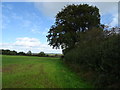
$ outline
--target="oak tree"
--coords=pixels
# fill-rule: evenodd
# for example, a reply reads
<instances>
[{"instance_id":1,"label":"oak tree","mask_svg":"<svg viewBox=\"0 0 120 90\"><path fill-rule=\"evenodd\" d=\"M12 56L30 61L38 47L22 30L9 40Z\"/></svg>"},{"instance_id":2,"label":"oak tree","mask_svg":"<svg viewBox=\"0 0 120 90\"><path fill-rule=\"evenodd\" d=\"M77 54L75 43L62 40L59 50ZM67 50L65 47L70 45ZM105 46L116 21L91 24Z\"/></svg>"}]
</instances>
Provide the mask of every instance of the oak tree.
<instances>
[{"instance_id":1,"label":"oak tree","mask_svg":"<svg viewBox=\"0 0 120 90\"><path fill-rule=\"evenodd\" d=\"M87 5L89 4L76 5L72 4L74 5L70 5L63 7L65 8L61 10L61 11L57 13L54 25L52 25L49 31L47 36L49 43L49 45L53 46L53 48L57 48L56 49L61 47L62 49L73 48L78 41L78 38L81 32L86 32L87 30L91 30L92 28L96 28L100 27L100 18L99 9L95 6L96 7L92 6Z\"/></svg>"}]
</instances>

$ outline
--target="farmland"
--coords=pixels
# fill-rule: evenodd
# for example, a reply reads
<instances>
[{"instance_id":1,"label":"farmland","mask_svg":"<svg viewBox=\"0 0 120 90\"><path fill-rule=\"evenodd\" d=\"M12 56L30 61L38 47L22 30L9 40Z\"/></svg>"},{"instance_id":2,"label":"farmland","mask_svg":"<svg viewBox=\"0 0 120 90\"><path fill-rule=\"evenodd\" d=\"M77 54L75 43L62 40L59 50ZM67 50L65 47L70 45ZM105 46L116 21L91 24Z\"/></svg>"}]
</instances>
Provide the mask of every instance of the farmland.
<instances>
[{"instance_id":1,"label":"farmland","mask_svg":"<svg viewBox=\"0 0 120 90\"><path fill-rule=\"evenodd\" d=\"M82 78L79 77L74 73L67 68L60 59L61 58L46 57L42 57L24 56L13 56L3 55L2 58L2 87L5 88L88 88L92 87L91 85L83 81Z\"/></svg>"}]
</instances>

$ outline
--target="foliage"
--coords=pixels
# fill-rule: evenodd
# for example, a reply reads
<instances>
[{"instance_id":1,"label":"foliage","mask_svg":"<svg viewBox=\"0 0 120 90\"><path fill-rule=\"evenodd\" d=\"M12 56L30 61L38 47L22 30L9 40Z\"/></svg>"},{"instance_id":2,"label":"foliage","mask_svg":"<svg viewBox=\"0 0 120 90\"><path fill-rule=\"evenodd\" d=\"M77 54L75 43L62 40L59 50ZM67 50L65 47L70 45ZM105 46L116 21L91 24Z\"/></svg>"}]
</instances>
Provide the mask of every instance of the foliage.
<instances>
[{"instance_id":1,"label":"foliage","mask_svg":"<svg viewBox=\"0 0 120 90\"><path fill-rule=\"evenodd\" d=\"M32 55L32 53L33 52L29 51L28 50L27 55Z\"/></svg>"},{"instance_id":2,"label":"foliage","mask_svg":"<svg viewBox=\"0 0 120 90\"><path fill-rule=\"evenodd\" d=\"M18 52L14 50L13 51L9 50L5 50L4 49L0 50L1 53L0 54L5 55L27 55L23 52Z\"/></svg>"},{"instance_id":3,"label":"foliage","mask_svg":"<svg viewBox=\"0 0 120 90\"><path fill-rule=\"evenodd\" d=\"M118 83L120 83L120 75L119 71L120 67L119 65L120 61L120 48L119 50L120 44L120 28L112 28L108 30L107 31L108 26L102 25L100 24L100 20L99 9L96 7L90 6L86 4L80 5L76 5L72 4L74 5L70 5L61 10L56 16L55 24L51 26L51 27L48 33L49 33L47 37L49 42L49 45L53 46L53 48L59 48L60 46L62 47L64 56L62 57L64 61L70 65L72 64L80 66L83 66L89 70L89 69L97 73L94 82L95 83L97 87L116 87L113 85L117 83L117 87L119 87Z\"/></svg>"},{"instance_id":4,"label":"foliage","mask_svg":"<svg viewBox=\"0 0 120 90\"><path fill-rule=\"evenodd\" d=\"M5 55L15 55L28 56L32 56L45 57L61 57L63 55L61 54L47 54L43 52L37 53L33 53L30 51L26 52L28 53L23 52L19 52L12 50L14 51L1 49L0 52L0 54Z\"/></svg>"},{"instance_id":5,"label":"foliage","mask_svg":"<svg viewBox=\"0 0 120 90\"><path fill-rule=\"evenodd\" d=\"M16 55L27 55L23 52L20 52Z\"/></svg>"},{"instance_id":6,"label":"foliage","mask_svg":"<svg viewBox=\"0 0 120 90\"><path fill-rule=\"evenodd\" d=\"M95 31L95 34L92 30L88 33L85 33L81 38L80 37L81 41L76 47L65 54L65 62L69 63L70 64L75 64L81 66L81 65L86 67L88 69L95 70L93 71L97 72L95 82L93 83L95 83L97 87L109 87L117 83L118 84L120 80L120 74L119 69L120 71L120 64L119 66L120 60L120 48L119 50L120 44L120 35L118 34L112 34L111 36L107 37L102 37L100 36L105 34L99 33L98 35ZM94 37L94 35L97 34L95 37L90 40L91 36L92 38L92 33ZM118 87L119 87L119 85L115 86ZM86 39L87 38L89 39Z\"/></svg>"},{"instance_id":7,"label":"foliage","mask_svg":"<svg viewBox=\"0 0 120 90\"><path fill-rule=\"evenodd\" d=\"M47 55L43 52L41 52L37 55L42 57L45 56Z\"/></svg>"},{"instance_id":8,"label":"foliage","mask_svg":"<svg viewBox=\"0 0 120 90\"><path fill-rule=\"evenodd\" d=\"M99 9L96 7L90 6L86 4L80 5L76 5L72 4L74 5L70 5L61 10L61 12L59 12L56 16L56 20L54 25L52 25L48 33L50 33L47 36L49 43L49 45L53 46L53 48L59 48L61 46L62 49L70 49L74 47L74 46L78 41L78 37L80 32L84 32L91 29L96 27L100 27L100 20Z\"/></svg>"},{"instance_id":9,"label":"foliage","mask_svg":"<svg viewBox=\"0 0 120 90\"><path fill-rule=\"evenodd\" d=\"M0 50L0 52L3 52L0 54L7 55L17 55L17 52L13 50L14 51L6 50L2 50L4 49Z\"/></svg>"}]
</instances>

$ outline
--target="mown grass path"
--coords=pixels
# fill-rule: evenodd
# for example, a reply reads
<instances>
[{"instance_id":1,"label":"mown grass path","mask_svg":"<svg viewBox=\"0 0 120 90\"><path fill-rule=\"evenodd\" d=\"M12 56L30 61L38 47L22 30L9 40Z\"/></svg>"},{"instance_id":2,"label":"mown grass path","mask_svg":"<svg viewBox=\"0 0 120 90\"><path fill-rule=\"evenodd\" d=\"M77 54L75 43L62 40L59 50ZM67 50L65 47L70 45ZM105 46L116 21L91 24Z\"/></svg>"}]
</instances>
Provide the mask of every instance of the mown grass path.
<instances>
[{"instance_id":1,"label":"mown grass path","mask_svg":"<svg viewBox=\"0 0 120 90\"><path fill-rule=\"evenodd\" d=\"M72 72L66 67L64 65L60 60L59 58L41 57L23 56L3 56L2 59L2 81L2 87L5 88L89 88L92 86L86 83Z\"/></svg>"}]
</instances>

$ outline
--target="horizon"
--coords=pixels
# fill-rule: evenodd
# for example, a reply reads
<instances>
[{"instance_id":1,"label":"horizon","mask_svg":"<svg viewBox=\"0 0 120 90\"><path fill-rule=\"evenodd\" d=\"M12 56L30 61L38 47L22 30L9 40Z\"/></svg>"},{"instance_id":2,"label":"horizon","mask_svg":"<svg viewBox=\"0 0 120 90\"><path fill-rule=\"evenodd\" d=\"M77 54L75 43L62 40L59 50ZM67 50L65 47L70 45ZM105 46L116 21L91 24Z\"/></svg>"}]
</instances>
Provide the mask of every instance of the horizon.
<instances>
[{"instance_id":1,"label":"horizon","mask_svg":"<svg viewBox=\"0 0 120 90\"><path fill-rule=\"evenodd\" d=\"M44 53L47 54L63 54L61 53L56 53L52 52L54 53L50 52L52 53ZM44 51L37 52L33 52L31 51L32 54L37 54L41 52L42 52ZM0 49L0 51L3 50L8 50L10 49ZM26 52L22 51L19 51L21 52L28 53L30 50ZM18 54L19 52L15 50L9 50L11 51L16 51Z\"/></svg>"}]
</instances>

